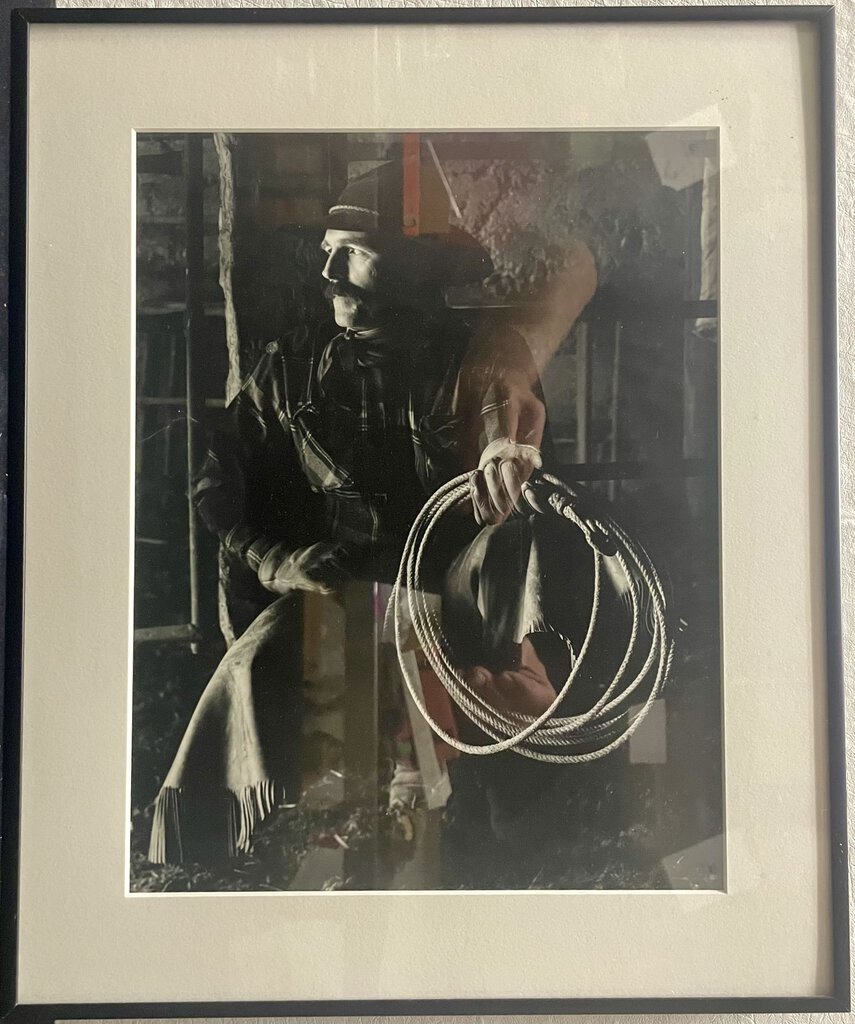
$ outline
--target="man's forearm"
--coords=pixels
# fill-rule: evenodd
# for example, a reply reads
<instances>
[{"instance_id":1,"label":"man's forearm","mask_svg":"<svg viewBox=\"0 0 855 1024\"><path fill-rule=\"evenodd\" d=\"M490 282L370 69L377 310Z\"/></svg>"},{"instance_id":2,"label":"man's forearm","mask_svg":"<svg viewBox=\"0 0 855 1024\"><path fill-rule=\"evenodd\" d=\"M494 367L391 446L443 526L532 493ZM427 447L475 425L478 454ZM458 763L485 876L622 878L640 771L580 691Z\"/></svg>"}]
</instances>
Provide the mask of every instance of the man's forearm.
<instances>
[{"instance_id":1,"label":"man's forearm","mask_svg":"<svg viewBox=\"0 0 855 1024\"><path fill-rule=\"evenodd\" d=\"M229 529L216 531L224 548L231 554L235 556L250 570L257 573L261 564L270 551L279 543L275 538L242 521Z\"/></svg>"},{"instance_id":2,"label":"man's forearm","mask_svg":"<svg viewBox=\"0 0 855 1024\"><path fill-rule=\"evenodd\" d=\"M596 263L589 247L581 242L566 252L564 264L537 298L535 314L516 324L517 329L526 340L538 373L543 371L578 319L595 294L598 282Z\"/></svg>"}]
</instances>

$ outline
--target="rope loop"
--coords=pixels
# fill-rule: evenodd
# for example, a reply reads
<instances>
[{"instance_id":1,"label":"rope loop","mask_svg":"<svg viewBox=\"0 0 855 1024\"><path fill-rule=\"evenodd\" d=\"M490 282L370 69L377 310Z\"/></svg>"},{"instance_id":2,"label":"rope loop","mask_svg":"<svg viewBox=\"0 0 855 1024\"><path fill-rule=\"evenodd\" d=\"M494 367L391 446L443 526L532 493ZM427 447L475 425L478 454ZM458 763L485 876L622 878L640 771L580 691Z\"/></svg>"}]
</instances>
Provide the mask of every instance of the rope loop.
<instances>
[{"instance_id":1,"label":"rope loop","mask_svg":"<svg viewBox=\"0 0 855 1024\"><path fill-rule=\"evenodd\" d=\"M673 655L663 584L648 554L608 513L596 508L589 495L548 473L537 471L527 486L546 499L537 506L546 507L581 530L590 548L592 560L591 614L585 636L569 674L549 707L539 716L499 712L470 686L455 666L438 616L430 605L421 586L422 564L432 535L443 515L469 501L472 473L460 475L439 488L424 505L408 535L391 598L399 663L412 700L434 733L451 746L466 754L487 755L509 750L531 759L558 764L585 763L602 757L624 744L643 722L669 676ZM563 716L558 712L586 663L595 636L601 600L604 557L615 562L626 579L632 614L622 661L606 689L591 707L579 714ZM428 714L419 680L413 677L412 660L404 657L403 614L404 601L417 640L431 666L456 705L492 742L471 745L448 733ZM642 655L644 660L631 680L624 679ZM650 608L649 624L642 629L642 608ZM556 633L572 651L569 637ZM630 715L630 698L637 710Z\"/></svg>"}]
</instances>

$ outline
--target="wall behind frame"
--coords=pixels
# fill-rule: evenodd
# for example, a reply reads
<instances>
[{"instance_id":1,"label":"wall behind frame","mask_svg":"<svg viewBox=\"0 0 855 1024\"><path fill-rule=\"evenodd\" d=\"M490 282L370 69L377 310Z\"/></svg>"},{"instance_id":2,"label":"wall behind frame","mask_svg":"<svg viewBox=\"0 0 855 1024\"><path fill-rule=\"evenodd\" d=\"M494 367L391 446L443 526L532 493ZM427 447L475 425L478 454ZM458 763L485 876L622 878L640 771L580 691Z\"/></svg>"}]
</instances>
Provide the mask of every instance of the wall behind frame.
<instances>
[{"instance_id":1,"label":"wall behind frame","mask_svg":"<svg viewBox=\"0 0 855 1024\"><path fill-rule=\"evenodd\" d=\"M847 725L847 776L849 803L850 875L855 874L855 172L855 88L855 0L842 0L837 6L837 77L839 265L838 291L840 298L839 342L840 346L841 492L841 520L844 654ZM415 0L349 0L344 5L338 0L298 0L294 2L267 0L150 0L56 0L57 8L115 7L306 7L423 7L587 6L574 0L520 3L516 0L468 0L464 3ZM841 1015L773 1014L773 1024L829 1024L855 1021L855 1013ZM658 1016L640 1015L612 1017L616 1024L688 1024L692 1021L710 1019L693 1015ZM441 1024L446 1018L352 1018L328 1018L324 1019L347 1022L398 1020ZM546 1020L542 1017L511 1016L502 1019L512 1024ZM588 1019L582 1015L573 1017L549 1016L550 1024ZM850 884L850 919L855 922L855 885ZM287 1018L293 1024L312 1024L320 1018ZM650 0L631 0L635 6L666 6ZM693 0L670 0L681 6L705 6ZM485 1018L454 1018L463 1024ZM725 1024L732 1018L723 1015L715 1020ZM732 1020L753 1019L754 1015L740 1015ZM756 1015L757 1024L770 1019ZM755 4L766 4L768 0L751 0ZM597 6L622 6L611 2ZM594 1020L609 1020L604 1017L590 1017Z\"/></svg>"}]
</instances>

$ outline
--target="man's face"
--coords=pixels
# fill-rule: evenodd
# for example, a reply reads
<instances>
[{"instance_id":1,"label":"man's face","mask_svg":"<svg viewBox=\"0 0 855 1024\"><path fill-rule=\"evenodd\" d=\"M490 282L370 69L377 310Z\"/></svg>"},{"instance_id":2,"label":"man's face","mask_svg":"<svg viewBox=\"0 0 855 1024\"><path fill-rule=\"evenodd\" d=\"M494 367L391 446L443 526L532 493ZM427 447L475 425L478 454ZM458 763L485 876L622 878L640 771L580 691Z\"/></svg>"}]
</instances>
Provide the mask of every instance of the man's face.
<instances>
[{"instance_id":1,"label":"man's face","mask_svg":"<svg viewBox=\"0 0 855 1024\"><path fill-rule=\"evenodd\" d=\"M322 274L329 283L325 293L332 299L335 321L340 327L366 331L381 326L403 310L422 306L420 298L425 291L425 277L411 254L398 240L368 233L331 229L326 232L321 247L327 258Z\"/></svg>"}]
</instances>

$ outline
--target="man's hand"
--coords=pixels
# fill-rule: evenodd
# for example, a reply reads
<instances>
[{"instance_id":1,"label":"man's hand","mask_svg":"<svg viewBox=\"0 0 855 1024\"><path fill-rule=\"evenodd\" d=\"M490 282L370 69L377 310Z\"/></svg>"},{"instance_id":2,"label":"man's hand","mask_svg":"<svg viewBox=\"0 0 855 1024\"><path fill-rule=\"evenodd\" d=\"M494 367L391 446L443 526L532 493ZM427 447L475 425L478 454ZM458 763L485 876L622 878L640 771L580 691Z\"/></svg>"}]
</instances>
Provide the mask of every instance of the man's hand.
<instances>
[{"instance_id":1,"label":"man's hand","mask_svg":"<svg viewBox=\"0 0 855 1024\"><path fill-rule=\"evenodd\" d=\"M479 696L498 711L505 714L514 713L538 717L552 705L557 693L548 680L541 678L529 670L515 670L495 674L482 667L477 667L471 671L467 680Z\"/></svg>"},{"instance_id":2,"label":"man's hand","mask_svg":"<svg viewBox=\"0 0 855 1024\"><path fill-rule=\"evenodd\" d=\"M275 545L266 555L258 568L258 579L266 589L281 595L300 590L327 594L332 592L348 578L346 549L342 545L329 542L320 542L290 553L283 544Z\"/></svg>"},{"instance_id":3,"label":"man's hand","mask_svg":"<svg viewBox=\"0 0 855 1024\"><path fill-rule=\"evenodd\" d=\"M542 465L539 452L545 425L545 407L524 375L512 375L491 389L493 400L482 409L481 413L488 437L493 438L480 455L478 469L472 478L472 501L475 518L479 525L495 525L503 522L516 510L520 512L531 511L526 499L524 486L534 470Z\"/></svg>"},{"instance_id":4,"label":"man's hand","mask_svg":"<svg viewBox=\"0 0 855 1024\"><path fill-rule=\"evenodd\" d=\"M530 640L525 638L521 647L519 666L502 672L494 673L481 666L476 666L466 674L467 681L483 700L503 714L520 714L538 717L546 711L556 699L557 692L547 675L546 669L534 650Z\"/></svg>"},{"instance_id":5,"label":"man's hand","mask_svg":"<svg viewBox=\"0 0 855 1024\"><path fill-rule=\"evenodd\" d=\"M477 472L472 476L471 491L474 515L479 525L491 525L504 522L515 510L523 513L530 512L532 508L525 485L535 469L540 468L542 463L538 449L533 446L516 444L507 439L500 439L487 447L482 455Z\"/></svg>"},{"instance_id":6,"label":"man's hand","mask_svg":"<svg viewBox=\"0 0 855 1024\"><path fill-rule=\"evenodd\" d=\"M543 436L546 418L544 404L533 390L531 377L525 372L505 372L500 380L494 381L480 410L479 419L483 430L490 442L480 455L477 472L472 477L472 501L475 518L479 525L492 525L502 523L515 511L530 512L523 487L535 469L541 466L539 450Z\"/></svg>"}]
</instances>

